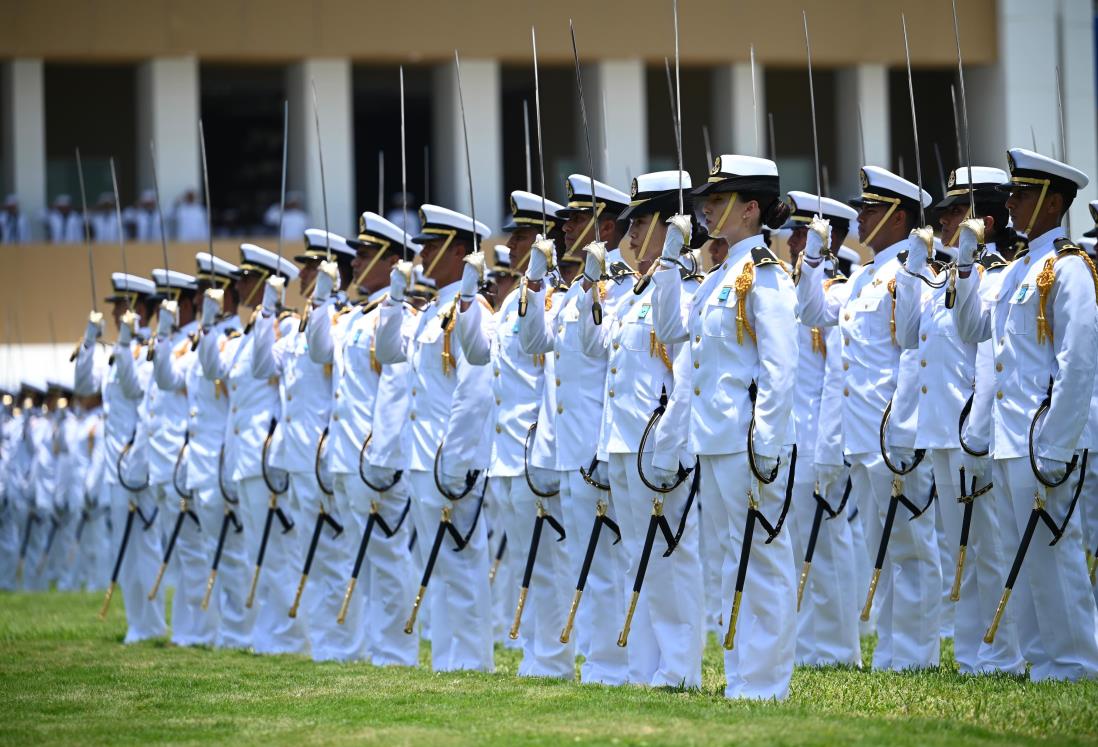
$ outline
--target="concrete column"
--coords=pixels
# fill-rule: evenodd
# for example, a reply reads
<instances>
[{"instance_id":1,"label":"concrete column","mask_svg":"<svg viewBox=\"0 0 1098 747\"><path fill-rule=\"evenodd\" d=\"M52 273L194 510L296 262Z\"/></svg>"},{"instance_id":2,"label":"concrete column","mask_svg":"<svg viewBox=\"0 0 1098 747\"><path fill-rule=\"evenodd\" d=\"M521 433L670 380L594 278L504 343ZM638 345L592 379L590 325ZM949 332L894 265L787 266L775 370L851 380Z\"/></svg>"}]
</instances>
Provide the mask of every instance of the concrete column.
<instances>
[{"instance_id":1,"label":"concrete column","mask_svg":"<svg viewBox=\"0 0 1098 747\"><path fill-rule=\"evenodd\" d=\"M713 122L712 143L714 157L724 153L765 156L768 149L767 113L764 68L756 62L755 69L755 91L753 95L751 64L744 62L715 68L713 78Z\"/></svg>"},{"instance_id":2,"label":"concrete column","mask_svg":"<svg viewBox=\"0 0 1098 747\"><path fill-rule=\"evenodd\" d=\"M14 59L0 63L0 113L2 117L3 191L14 193L19 197L22 213L26 216L32 240L43 239L44 233L41 217L47 204L46 185L45 112L43 65L42 59Z\"/></svg>"},{"instance_id":3,"label":"concrete column","mask_svg":"<svg viewBox=\"0 0 1098 747\"><path fill-rule=\"evenodd\" d=\"M461 82L468 128L469 154L472 165L476 218L495 232L499 230L507 197L504 193L502 173L502 154L500 66L498 61L485 59L461 59ZM453 62L436 66L432 72L432 98L435 106L432 125L432 202L468 214L471 209L465 149L465 134L462 123L461 104Z\"/></svg>"},{"instance_id":4,"label":"concrete column","mask_svg":"<svg viewBox=\"0 0 1098 747\"><path fill-rule=\"evenodd\" d=\"M864 64L838 71L836 84L837 90L837 121L838 170L833 176L833 195L852 195L860 192L858 173L860 167L866 164L890 167L889 87L887 66L878 64Z\"/></svg>"},{"instance_id":5,"label":"concrete column","mask_svg":"<svg viewBox=\"0 0 1098 747\"><path fill-rule=\"evenodd\" d=\"M1093 6L1086 0L1059 0L1047 3L1031 3L1024 0L998 0L997 13L999 60L994 65L965 69L974 162L1006 167L1006 148L1022 147L1058 158L1062 157L1056 71L1057 64L1061 69L1067 148L1066 161L1090 175L1091 184L1080 192L1071 210L1071 228L1076 237L1091 226L1086 204L1098 195L1095 184L1098 149L1096 138Z\"/></svg>"},{"instance_id":6,"label":"concrete column","mask_svg":"<svg viewBox=\"0 0 1098 747\"><path fill-rule=\"evenodd\" d=\"M589 121L591 144L596 171L595 178L628 193L632 178L648 170L648 150L645 66L640 59L608 60L586 65L582 68L584 95ZM577 160L581 172L587 172L587 146L584 136L582 118L577 106Z\"/></svg>"},{"instance_id":7,"label":"concrete column","mask_svg":"<svg viewBox=\"0 0 1098 747\"><path fill-rule=\"evenodd\" d=\"M328 225L332 232L345 236L355 234L359 210L355 199L352 76L350 59L346 58L311 58L287 67L287 96L290 108L288 181L291 188L303 191L310 227L324 228L325 217L318 142L314 113L313 83L315 82L319 113L324 173L323 186L326 190Z\"/></svg>"},{"instance_id":8,"label":"concrete column","mask_svg":"<svg viewBox=\"0 0 1098 747\"><path fill-rule=\"evenodd\" d=\"M186 56L150 59L137 66L136 89L138 186L142 189L153 188L150 142L155 143L157 172L162 206L167 218L174 204L187 189L195 189L200 196L203 192L198 132L199 104L199 69L197 57Z\"/></svg>"}]
</instances>

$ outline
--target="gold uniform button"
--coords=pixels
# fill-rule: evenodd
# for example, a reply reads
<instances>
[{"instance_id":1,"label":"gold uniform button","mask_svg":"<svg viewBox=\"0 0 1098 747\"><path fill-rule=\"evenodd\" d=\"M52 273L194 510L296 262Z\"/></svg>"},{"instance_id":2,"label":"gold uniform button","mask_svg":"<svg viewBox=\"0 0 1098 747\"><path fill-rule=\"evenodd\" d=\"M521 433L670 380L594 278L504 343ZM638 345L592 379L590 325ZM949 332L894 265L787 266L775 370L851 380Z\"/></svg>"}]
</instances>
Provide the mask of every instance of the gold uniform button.
<instances>
[{"instance_id":1,"label":"gold uniform button","mask_svg":"<svg viewBox=\"0 0 1098 747\"><path fill-rule=\"evenodd\" d=\"M845 346L846 345L850 345L850 339L848 336L844 336L843 341Z\"/></svg>"},{"instance_id":2,"label":"gold uniform button","mask_svg":"<svg viewBox=\"0 0 1098 747\"><path fill-rule=\"evenodd\" d=\"M700 362L696 360L693 363L695 369L701 368L700 367Z\"/></svg>"},{"instance_id":3,"label":"gold uniform button","mask_svg":"<svg viewBox=\"0 0 1098 747\"><path fill-rule=\"evenodd\" d=\"M235 435L239 435L240 431L239 428L234 428L234 433Z\"/></svg>"},{"instance_id":4,"label":"gold uniform button","mask_svg":"<svg viewBox=\"0 0 1098 747\"><path fill-rule=\"evenodd\" d=\"M921 359L923 360L920 360L920 366L925 368L927 365L927 363L925 359Z\"/></svg>"},{"instance_id":5,"label":"gold uniform button","mask_svg":"<svg viewBox=\"0 0 1098 747\"><path fill-rule=\"evenodd\" d=\"M1024 264L1027 265L1030 263L1030 257L1028 256L1026 256L1023 261Z\"/></svg>"},{"instance_id":6,"label":"gold uniform button","mask_svg":"<svg viewBox=\"0 0 1098 747\"><path fill-rule=\"evenodd\" d=\"M339 421L339 415L337 414L335 414L332 416L334 421Z\"/></svg>"},{"instance_id":7,"label":"gold uniform button","mask_svg":"<svg viewBox=\"0 0 1098 747\"><path fill-rule=\"evenodd\" d=\"M562 414L564 412L564 408L563 405L558 405L557 410L558 414Z\"/></svg>"},{"instance_id":8,"label":"gold uniform button","mask_svg":"<svg viewBox=\"0 0 1098 747\"><path fill-rule=\"evenodd\" d=\"M924 394L928 393L927 392L927 388L924 384L921 388L921 392Z\"/></svg>"},{"instance_id":9,"label":"gold uniform button","mask_svg":"<svg viewBox=\"0 0 1098 747\"><path fill-rule=\"evenodd\" d=\"M497 424L495 427L496 434L497 433L501 433L502 429L501 425Z\"/></svg>"},{"instance_id":10,"label":"gold uniform button","mask_svg":"<svg viewBox=\"0 0 1098 747\"><path fill-rule=\"evenodd\" d=\"M616 367L612 367L610 370L611 375L612 374L616 374L617 373L617 369Z\"/></svg>"},{"instance_id":11,"label":"gold uniform button","mask_svg":"<svg viewBox=\"0 0 1098 747\"><path fill-rule=\"evenodd\" d=\"M612 398L616 395L614 395L614 390L612 389L611 388L608 392L609 397Z\"/></svg>"},{"instance_id":12,"label":"gold uniform button","mask_svg":"<svg viewBox=\"0 0 1098 747\"><path fill-rule=\"evenodd\" d=\"M619 343L615 342L612 347L613 347L614 350L618 350L620 346Z\"/></svg>"},{"instance_id":13,"label":"gold uniform button","mask_svg":"<svg viewBox=\"0 0 1098 747\"><path fill-rule=\"evenodd\" d=\"M849 312L845 312L847 313L844 313L844 319L845 321L849 321L851 319L851 315Z\"/></svg>"},{"instance_id":14,"label":"gold uniform button","mask_svg":"<svg viewBox=\"0 0 1098 747\"><path fill-rule=\"evenodd\" d=\"M495 400L496 404L499 405L501 404L501 398L498 398L498 396Z\"/></svg>"},{"instance_id":15,"label":"gold uniform button","mask_svg":"<svg viewBox=\"0 0 1098 747\"><path fill-rule=\"evenodd\" d=\"M287 394L287 398L286 396L287 401L292 401L293 397L293 395L291 394Z\"/></svg>"},{"instance_id":16,"label":"gold uniform button","mask_svg":"<svg viewBox=\"0 0 1098 747\"><path fill-rule=\"evenodd\" d=\"M924 341L928 340L927 339L927 334L925 333L924 332L921 336L921 340Z\"/></svg>"},{"instance_id":17,"label":"gold uniform button","mask_svg":"<svg viewBox=\"0 0 1098 747\"><path fill-rule=\"evenodd\" d=\"M996 371L998 372L1002 372L1004 367L1002 366L1004 365L1000 362L996 364Z\"/></svg>"},{"instance_id":18,"label":"gold uniform button","mask_svg":"<svg viewBox=\"0 0 1098 747\"><path fill-rule=\"evenodd\" d=\"M413 420L413 422L416 418L416 414L415 412L411 412L409 416L410 420Z\"/></svg>"},{"instance_id":19,"label":"gold uniform button","mask_svg":"<svg viewBox=\"0 0 1098 747\"><path fill-rule=\"evenodd\" d=\"M559 377L555 379L555 383L557 387L561 386L561 381Z\"/></svg>"},{"instance_id":20,"label":"gold uniform button","mask_svg":"<svg viewBox=\"0 0 1098 747\"><path fill-rule=\"evenodd\" d=\"M701 338L700 335L696 335L695 338L695 343L700 343Z\"/></svg>"},{"instance_id":21,"label":"gold uniform button","mask_svg":"<svg viewBox=\"0 0 1098 747\"><path fill-rule=\"evenodd\" d=\"M695 386L694 392L696 396L700 396L701 393L700 388L696 387Z\"/></svg>"},{"instance_id":22,"label":"gold uniform button","mask_svg":"<svg viewBox=\"0 0 1098 747\"><path fill-rule=\"evenodd\" d=\"M499 377L500 375L500 371L497 369L495 369L494 372L494 377Z\"/></svg>"},{"instance_id":23,"label":"gold uniform button","mask_svg":"<svg viewBox=\"0 0 1098 747\"><path fill-rule=\"evenodd\" d=\"M1002 337L1000 337L998 341L999 346L1003 346L1004 344L1004 338Z\"/></svg>"},{"instance_id":24,"label":"gold uniform button","mask_svg":"<svg viewBox=\"0 0 1098 747\"><path fill-rule=\"evenodd\" d=\"M339 398L340 400L340 394L341 393L337 392L334 394L334 398L338 400Z\"/></svg>"},{"instance_id":25,"label":"gold uniform button","mask_svg":"<svg viewBox=\"0 0 1098 747\"><path fill-rule=\"evenodd\" d=\"M561 326L558 326L558 334L563 334L564 330L564 329L563 325L559 325Z\"/></svg>"},{"instance_id":26,"label":"gold uniform button","mask_svg":"<svg viewBox=\"0 0 1098 747\"><path fill-rule=\"evenodd\" d=\"M996 392L996 398L1000 400L1003 399L1003 394L1002 390L1000 390Z\"/></svg>"},{"instance_id":27,"label":"gold uniform button","mask_svg":"<svg viewBox=\"0 0 1098 747\"><path fill-rule=\"evenodd\" d=\"M843 362L843 370L849 370L849 362Z\"/></svg>"},{"instance_id":28,"label":"gold uniform button","mask_svg":"<svg viewBox=\"0 0 1098 747\"><path fill-rule=\"evenodd\" d=\"M231 407L231 412L235 414L238 410L238 407L234 405L234 406Z\"/></svg>"},{"instance_id":29,"label":"gold uniform button","mask_svg":"<svg viewBox=\"0 0 1098 747\"><path fill-rule=\"evenodd\" d=\"M843 396L846 397L850 396L849 395L849 390L848 388L844 388L843 392Z\"/></svg>"}]
</instances>

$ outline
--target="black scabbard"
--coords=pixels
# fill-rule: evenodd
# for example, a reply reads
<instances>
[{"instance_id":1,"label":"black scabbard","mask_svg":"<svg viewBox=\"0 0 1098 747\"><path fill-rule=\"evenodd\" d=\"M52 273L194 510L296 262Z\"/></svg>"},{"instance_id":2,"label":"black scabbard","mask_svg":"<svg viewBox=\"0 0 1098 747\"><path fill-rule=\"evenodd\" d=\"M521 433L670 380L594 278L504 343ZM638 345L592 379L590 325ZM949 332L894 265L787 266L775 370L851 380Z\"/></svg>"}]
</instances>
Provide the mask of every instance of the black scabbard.
<instances>
[{"instance_id":1,"label":"black scabbard","mask_svg":"<svg viewBox=\"0 0 1098 747\"><path fill-rule=\"evenodd\" d=\"M224 516L221 528L220 528L218 540L211 567L211 570L216 571L219 569L219 565L228 531L229 527L232 522L233 514L231 511L227 511Z\"/></svg>"},{"instance_id":2,"label":"black scabbard","mask_svg":"<svg viewBox=\"0 0 1098 747\"><path fill-rule=\"evenodd\" d=\"M375 523L377 514L372 510L368 516L361 541L360 541L351 576L354 579L358 579L364 560Z\"/></svg>"},{"instance_id":3,"label":"black scabbard","mask_svg":"<svg viewBox=\"0 0 1098 747\"><path fill-rule=\"evenodd\" d=\"M272 505L268 509L267 515L265 521L264 528L255 564L256 568L260 568L263 564L273 522L277 511L277 507Z\"/></svg>"},{"instance_id":4,"label":"black scabbard","mask_svg":"<svg viewBox=\"0 0 1098 747\"><path fill-rule=\"evenodd\" d=\"M121 541L116 558L111 577L111 583L115 584L118 579L134 521L136 510L136 506L132 503L128 511Z\"/></svg>"},{"instance_id":5,"label":"black scabbard","mask_svg":"<svg viewBox=\"0 0 1098 747\"><path fill-rule=\"evenodd\" d=\"M819 533L822 523L824 512L824 500L814 493L814 496L817 501L804 560L805 564L810 564L813 560Z\"/></svg>"}]
</instances>

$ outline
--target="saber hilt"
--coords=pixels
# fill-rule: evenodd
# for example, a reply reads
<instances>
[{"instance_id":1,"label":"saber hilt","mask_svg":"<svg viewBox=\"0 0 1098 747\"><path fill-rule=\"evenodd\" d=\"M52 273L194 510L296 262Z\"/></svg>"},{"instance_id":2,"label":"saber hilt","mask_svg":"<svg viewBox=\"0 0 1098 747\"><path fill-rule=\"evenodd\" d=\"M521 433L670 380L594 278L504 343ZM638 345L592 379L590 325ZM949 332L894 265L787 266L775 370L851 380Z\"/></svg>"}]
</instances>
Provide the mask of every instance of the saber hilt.
<instances>
[{"instance_id":1,"label":"saber hilt","mask_svg":"<svg viewBox=\"0 0 1098 747\"><path fill-rule=\"evenodd\" d=\"M605 524L616 536L615 544L621 541L620 530L615 522L606 515L609 506L600 499L596 504L596 514L579 577L566 622L559 639L561 643L565 644L569 642L576 616L597 547L603 525Z\"/></svg>"},{"instance_id":2,"label":"saber hilt","mask_svg":"<svg viewBox=\"0 0 1098 747\"><path fill-rule=\"evenodd\" d=\"M1040 495L1040 489L1035 489L1034 494L1034 504L1017 550L992 622L985 634L983 641L988 644L994 643L995 637L1024 560L1038 523L1044 510L1044 501Z\"/></svg>"},{"instance_id":3,"label":"saber hilt","mask_svg":"<svg viewBox=\"0 0 1098 747\"><path fill-rule=\"evenodd\" d=\"M380 506L377 500L371 500L371 508L358 550L352 572L337 619L338 624L344 624L352 595L356 586L372 533L375 526L379 527L386 538L392 538L399 530L408 514L410 507L410 498L405 501L404 507L395 525L391 527L385 522L380 513Z\"/></svg>"},{"instance_id":4,"label":"saber hilt","mask_svg":"<svg viewBox=\"0 0 1098 747\"><path fill-rule=\"evenodd\" d=\"M166 571L183 524L187 516L190 513L187 498L181 498L180 505L180 511L173 528L164 556L153 585L148 594L148 600L153 601L156 597L164 575Z\"/></svg>"},{"instance_id":5,"label":"saber hilt","mask_svg":"<svg viewBox=\"0 0 1098 747\"><path fill-rule=\"evenodd\" d=\"M642 553L639 560L637 572L633 586L630 603L622 629L619 634L617 641L617 646L625 648L628 644L628 639L632 620L635 613L647 568L651 556L657 529L662 526L666 535L670 531L663 514L663 505L662 500L653 497L653 504Z\"/></svg>"},{"instance_id":6,"label":"saber hilt","mask_svg":"<svg viewBox=\"0 0 1098 747\"><path fill-rule=\"evenodd\" d=\"M507 547L508 538L505 531L502 536L498 547L494 556L493 562L489 572L489 579L490 585L493 584L498 572L498 570Z\"/></svg>"},{"instance_id":7,"label":"saber hilt","mask_svg":"<svg viewBox=\"0 0 1098 747\"><path fill-rule=\"evenodd\" d=\"M447 527L451 525L451 514L452 510L450 506L444 506L441 511L440 521L424 571L410 615L406 622L403 630L405 634L412 635L415 630L415 626L419 610L429 583Z\"/></svg>"}]
</instances>

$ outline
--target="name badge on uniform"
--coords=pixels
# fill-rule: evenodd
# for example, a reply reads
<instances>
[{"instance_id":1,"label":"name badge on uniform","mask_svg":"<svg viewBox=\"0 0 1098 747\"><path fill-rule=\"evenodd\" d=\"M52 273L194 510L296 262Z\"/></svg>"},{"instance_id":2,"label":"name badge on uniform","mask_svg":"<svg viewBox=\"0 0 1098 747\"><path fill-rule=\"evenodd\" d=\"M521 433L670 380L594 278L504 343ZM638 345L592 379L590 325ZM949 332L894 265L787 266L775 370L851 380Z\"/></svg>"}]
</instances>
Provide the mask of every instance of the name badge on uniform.
<instances>
[{"instance_id":1,"label":"name badge on uniform","mask_svg":"<svg viewBox=\"0 0 1098 747\"><path fill-rule=\"evenodd\" d=\"M518 334L519 330L519 322L517 318L516 318L513 324L512 329L512 334Z\"/></svg>"},{"instance_id":2,"label":"name badge on uniform","mask_svg":"<svg viewBox=\"0 0 1098 747\"><path fill-rule=\"evenodd\" d=\"M357 346L359 341L362 334L362 330L358 329L355 333L354 337L352 341L352 345Z\"/></svg>"},{"instance_id":3,"label":"name badge on uniform","mask_svg":"<svg viewBox=\"0 0 1098 747\"><path fill-rule=\"evenodd\" d=\"M727 301L733 289L733 286L724 286L721 290L717 300L721 303L723 303Z\"/></svg>"},{"instance_id":4,"label":"name badge on uniform","mask_svg":"<svg viewBox=\"0 0 1098 747\"><path fill-rule=\"evenodd\" d=\"M1013 303L1018 304L1024 303L1030 292L1031 286L1027 283L1020 286L1013 300Z\"/></svg>"},{"instance_id":5,"label":"name badge on uniform","mask_svg":"<svg viewBox=\"0 0 1098 747\"><path fill-rule=\"evenodd\" d=\"M637 318L638 320L642 320L646 318L651 308L651 305L645 302L640 309Z\"/></svg>"}]
</instances>

